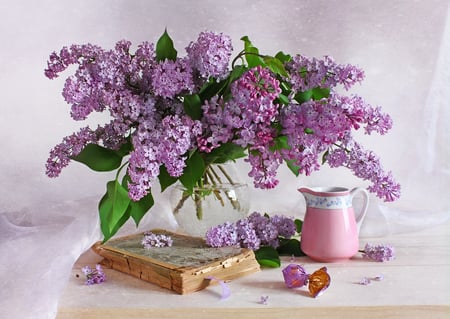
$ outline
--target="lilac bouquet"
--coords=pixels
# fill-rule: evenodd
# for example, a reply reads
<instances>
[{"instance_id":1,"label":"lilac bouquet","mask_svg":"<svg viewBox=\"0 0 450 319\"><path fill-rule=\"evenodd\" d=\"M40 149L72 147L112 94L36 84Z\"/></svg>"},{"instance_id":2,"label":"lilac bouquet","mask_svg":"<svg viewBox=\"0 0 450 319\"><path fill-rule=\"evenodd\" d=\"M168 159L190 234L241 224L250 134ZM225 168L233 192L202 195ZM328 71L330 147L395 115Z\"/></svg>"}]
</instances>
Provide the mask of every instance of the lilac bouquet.
<instances>
[{"instance_id":1,"label":"lilac bouquet","mask_svg":"<svg viewBox=\"0 0 450 319\"><path fill-rule=\"evenodd\" d=\"M368 134L375 132L385 134L392 126L392 119L378 107L373 107L357 95L344 96L335 89L340 86L347 90L364 79L364 72L355 66L336 63L331 57L311 58L299 54L291 55L280 52L273 56L261 54L247 37L243 37L244 49L233 58L231 38L221 33L201 32L197 40L186 47L186 55L180 58L170 37L165 31L156 44L143 41L132 53L130 41L119 41L111 51L91 44L69 46L51 54L45 74L50 79L56 78L71 65L75 65L75 72L66 79L62 95L71 106L71 117L78 122L84 120L93 112L109 112L110 121L95 128L87 126L68 136L51 150L46 166L46 172L49 177L57 177L71 160L83 163L95 171L117 171L116 178L107 183L107 190L99 205L102 232L107 241L131 216L137 224L154 203L151 190L158 181L163 191L178 180L192 196L195 187L207 183L207 172L214 166L244 157L250 166L249 176L253 178L255 187L269 189L277 185L277 170L284 161L295 175L309 175L326 163L332 167L347 167L358 177L371 183L367 188L385 201L392 201L400 197L400 187L391 174L383 169L378 156L353 139L352 132L361 128Z\"/></svg>"}]
</instances>

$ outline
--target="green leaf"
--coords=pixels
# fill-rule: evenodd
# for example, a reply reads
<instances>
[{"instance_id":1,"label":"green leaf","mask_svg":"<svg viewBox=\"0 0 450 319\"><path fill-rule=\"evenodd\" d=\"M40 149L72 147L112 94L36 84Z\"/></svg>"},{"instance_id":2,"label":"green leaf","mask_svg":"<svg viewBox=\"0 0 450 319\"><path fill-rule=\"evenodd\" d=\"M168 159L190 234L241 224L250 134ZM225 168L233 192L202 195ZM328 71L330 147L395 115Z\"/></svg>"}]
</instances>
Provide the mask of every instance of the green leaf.
<instances>
[{"instance_id":1,"label":"green leaf","mask_svg":"<svg viewBox=\"0 0 450 319\"><path fill-rule=\"evenodd\" d=\"M200 120L202 115L202 102L199 95L198 94L194 94L192 95L188 95L184 97L184 102L183 100L184 108L184 109L187 115L189 115L192 119L196 120Z\"/></svg>"},{"instance_id":2,"label":"green leaf","mask_svg":"<svg viewBox=\"0 0 450 319\"><path fill-rule=\"evenodd\" d=\"M282 62L283 63L289 62L292 58L289 54L286 54L281 51L279 52L275 55L275 59L276 58Z\"/></svg>"},{"instance_id":3,"label":"green leaf","mask_svg":"<svg viewBox=\"0 0 450 319\"><path fill-rule=\"evenodd\" d=\"M313 95L313 91L312 90L308 90L303 92L299 92L295 95L294 99L300 104L301 104L308 101L312 99Z\"/></svg>"},{"instance_id":4,"label":"green leaf","mask_svg":"<svg viewBox=\"0 0 450 319\"><path fill-rule=\"evenodd\" d=\"M300 247L300 242L296 239L288 239L290 240L284 239L286 240L280 240L280 245L277 249L278 255L297 256L306 256L303 252Z\"/></svg>"},{"instance_id":5,"label":"green leaf","mask_svg":"<svg viewBox=\"0 0 450 319\"><path fill-rule=\"evenodd\" d=\"M229 76L228 79L223 87L220 92L224 98L225 101L229 100L232 96L231 95L231 84L236 80L240 78L244 72L248 70L245 66L240 65L234 67Z\"/></svg>"},{"instance_id":6,"label":"green leaf","mask_svg":"<svg viewBox=\"0 0 450 319\"><path fill-rule=\"evenodd\" d=\"M270 246L264 246L254 252L255 254L256 259L261 266L269 267L274 268L280 267L281 263L278 253L276 249Z\"/></svg>"},{"instance_id":7,"label":"green leaf","mask_svg":"<svg viewBox=\"0 0 450 319\"><path fill-rule=\"evenodd\" d=\"M220 146L204 156L204 160L206 165L213 164L221 164L226 162L230 160L235 160L246 156L245 149L238 145L231 143L225 143Z\"/></svg>"},{"instance_id":8,"label":"green leaf","mask_svg":"<svg viewBox=\"0 0 450 319\"><path fill-rule=\"evenodd\" d=\"M104 235L104 241L106 241L114 235L117 231L130 216L127 212L130 202L127 190L116 180L107 183L107 191L99 203L99 209L101 228Z\"/></svg>"},{"instance_id":9,"label":"green leaf","mask_svg":"<svg viewBox=\"0 0 450 319\"><path fill-rule=\"evenodd\" d=\"M161 188L161 191L163 191L168 187L173 184L179 179L176 177L171 176L167 171L166 167L163 165L161 165L160 168L160 172L158 176Z\"/></svg>"},{"instance_id":10,"label":"green leaf","mask_svg":"<svg viewBox=\"0 0 450 319\"><path fill-rule=\"evenodd\" d=\"M183 173L179 178L180 181L189 193L192 193L194 188L199 180L201 179L205 171L205 164L203 159L198 152L194 152L188 159L186 162L186 166Z\"/></svg>"},{"instance_id":11,"label":"green leaf","mask_svg":"<svg viewBox=\"0 0 450 319\"><path fill-rule=\"evenodd\" d=\"M264 61L267 66L273 73L278 74L283 76L288 77L289 75L285 69L283 63L279 60L276 58L269 56L264 56Z\"/></svg>"},{"instance_id":12,"label":"green leaf","mask_svg":"<svg viewBox=\"0 0 450 319\"><path fill-rule=\"evenodd\" d=\"M117 151L118 155L123 157L127 155L132 151L132 146L133 148L131 141L131 137L128 137L127 140L127 142L121 145L120 149Z\"/></svg>"},{"instance_id":13,"label":"green leaf","mask_svg":"<svg viewBox=\"0 0 450 319\"><path fill-rule=\"evenodd\" d=\"M129 213L135 222L136 226L138 226L141 220L154 204L154 199L151 192L149 190L149 193L141 199L139 201L135 201L131 200L130 203L128 210L129 210Z\"/></svg>"},{"instance_id":14,"label":"green leaf","mask_svg":"<svg viewBox=\"0 0 450 319\"><path fill-rule=\"evenodd\" d=\"M278 96L278 100L281 104L288 105L290 102L289 98L287 96L283 94L279 94Z\"/></svg>"},{"instance_id":15,"label":"green leaf","mask_svg":"<svg viewBox=\"0 0 450 319\"><path fill-rule=\"evenodd\" d=\"M299 219L295 219L294 222L296 225L296 229L297 233L299 233L300 234L302 230L303 221Z\"/></svg>"},{"instance_id":16,"label":"green leaf","mask_svg":"<svg viewBox=\"0 0 450 319\"><path fill-rule=\"evenodd\" d=\"M240 39L245 42L244 43L244 49L246 53L251 53L245 55L245 58L247 62L249 68L252 68L260 65L264 66L265 64L264 60L259 56L259 50L255 47L253 45L249 39L248 36L245 36Z\"/></svg>"},{"instance_id":17,"label":"green leaf","mask_svg":"<svg viewBox=\"0 0 450 319\"><path fill-rule=\"evenodd\" d=\"M214 79L211 78L201 89L199 93L200 98L204 101L206 100L210 100L213 96L218 95L221 90L225 87L227 80L223 80L219 82L218 82Z\"/></svg>"},{"instance_id":18,"label":"green leaf","mask_svg":"<svg viewBox=\"0 0 450 319\"><path fill-rule=\"evenodd\" d=\"M90 168L95 171L111 171L120 167L122 160L122 156L117 152L113 150L100 146L96 144L87 144L84 148L78 155L71 157L71 159L84 164Z\"/></svg>"},{"instance_id":19,"label":"green leaf","mask_svg":"<svg viewBox=\"0 0 450 319\"><path fill-rule=\"evenodd\" d=\"M285 160L286 163L288 167L294 175L298 177L299 175L299 171L300 167L296 165L295 164L295 160Z\"/></svg>"},{"instance_id":20,"label":"green leaf","mask_svg":"<svg viewBox=\"0 0 450 319\"><path fill-rule=\"evenodd\" d=\"M322 163L321 163L322 165L326 163L328 155L329 155L329 150L326 150L322 156Z\"/></svg>"},{"instance_id":21,"label":"green leaf","mask_svg":"<svg viewBox=\"0 0 450 319\"><path fill-rule=\"evenodd\" d=\"M305 128L304 131L305 134L314 134L314 130L310 128Z\"/></svg>"},{"instance_id":22,"label":"green leaf","mask_svg":"<svg viewBox=\"0 0 450 319\"><path fill-rule=\"evenodd\" d=\"M278 135L274 140L274 146L272 147L272 151L275 151L283 149L289 149L291 148L288 143L288 137L285 135Z\"/></svg>"},{"instance_id":23,"label":"green leaf","mask_svg":"<svg viewBox=\"0 0 450 319\"><path fill-rule=\"evenodd\" d=\"M157 42L156 47L156 55L157 61L162 61L166 59L171 60L176 60L177 54L177 52L174 47L173 42L169 35L168 36L167 29L166 29L163 34L159 39Z\"/></svg>"},{"instance_id":24,"label":"green leaf","mask_svg":"<svg viewBox=\"0 0 450 319\"><path fill-rule=\"evenodd\" d=\"M328 88L323 88L317 87L312 89L312 98L315 100L319 100L323 98L328 98L330 93L330 89Z\"/></svg>"}]
</instances>

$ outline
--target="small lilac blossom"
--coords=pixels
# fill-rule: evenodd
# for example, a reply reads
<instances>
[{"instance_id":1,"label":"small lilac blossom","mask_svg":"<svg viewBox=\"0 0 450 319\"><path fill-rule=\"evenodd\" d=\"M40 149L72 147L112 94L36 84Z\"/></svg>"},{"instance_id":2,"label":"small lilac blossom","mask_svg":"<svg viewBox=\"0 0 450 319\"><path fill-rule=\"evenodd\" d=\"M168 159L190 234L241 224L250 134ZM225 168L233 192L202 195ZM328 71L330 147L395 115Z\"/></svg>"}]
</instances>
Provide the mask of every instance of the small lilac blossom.
<instances>
[{"instance_id":1,"label":"small lilac blossom","mask_svg":"<svg viewBox=\"0 0 450 319\"><path fill-rule=\"evenodd\" d=\"M233 48L230 37L221 33L207 32L201 32L196 42L191 42L186 49L192 67L198 70L201 76L206 79L213 77L217 79L224 79L228 74L228 66Z\"/></svg>"},{"instance_id":2,"label":"small lilac blossom","mask_svg":"<svg viewBox=\"0 0 450 319\"><path fill-rule=\"evenodd\" d=\"M173 243L171 236L164 234L157 234L149 231L144 233L144 236L141 242L141 243L145 249L149 249L155 247L159 248L160 247L171 247Z\"/></svg>"},{"instance_id":3,"label":"small lilac blossom","mask_svg":"<svg viewBox=\"0 0 450 319\"><path fill-rule=\"evenodd\" d=\"M379 244L375 245L367 243L363 251L363 257L374 261L381 262L390 261L394 259L395 259L395 251L394 247L388 244Z\"/></svg>"},{"instance_id":4,"label":"small lilac blossom","mask_svg":"<svg viewBox=\"0 0 450 319\"><path fill-rule=\"evenodd\" d=\"M268 302L269 296L261 296L260 299L259 303L263 305L268 305Z\"/></svg>"},{"instance_id":5,"label":"small lilac blossom","mask_svg":"<svg viewBox=\"0 0 450 319\"><path fill-rule=\"evenodd\" d=\"M86 280L85 284L88 285L98 284L102 283L106 280L106 276L100 264L97 264L95 268L96 269L93 269L89 266L84 266L82 269L83 274L86 276Z\"/></svg>"}]
</instances>

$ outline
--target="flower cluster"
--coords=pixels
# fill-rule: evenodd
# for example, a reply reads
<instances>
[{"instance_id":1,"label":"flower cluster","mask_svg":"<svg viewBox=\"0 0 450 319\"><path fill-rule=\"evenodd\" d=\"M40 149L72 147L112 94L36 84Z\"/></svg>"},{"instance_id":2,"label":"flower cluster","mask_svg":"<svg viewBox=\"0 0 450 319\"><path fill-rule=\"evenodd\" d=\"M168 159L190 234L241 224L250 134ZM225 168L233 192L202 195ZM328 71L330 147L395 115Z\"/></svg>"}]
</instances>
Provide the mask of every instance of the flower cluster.
<instances>
[{"instance_id":1,"label":"flower cluster","mask_svg":"<svg viewBox=\"0 0 450 319\"><path fill-rule=\"evenodd\" d=\"M149 249L155 247L171 247L173 243L173 242L172 238L168 235L162 234L157 234L149 231L144 233L144 236L141 242L141 243L145 249Z\"/></svg>"},{"instance_id":2,"label":"flower cluster","mask_svg":"<svg viewBox=\"0 0 450 319\"><path fill-rule=\"evenodd\" d=\"M229 222L210 228L206 234L206 243L212 247L239 246L245 248L249 248L253 250L257 250L262 246L270 246L274 248L278 247L280 243L279 241L280 237L288 239L296 234L297 227L293 219L284 216L276 215L271 217L263 215L258 212L254 212L246 218L241 219L234 223Z\"/></svg>"},{"instance_id":3,"label":"flower cluster","mask_svg":"<svg viewBox=\"0 0 450 319\"><path fill-rule=\"evenodd\" d=\"M106 280L106 276L100 264L97 264L95 268L96 269L93 269L89 266L84 266L82 269L83 274L86 276L86 280L85 284L87 285L98 284L102 283Z\"/></svg>"},{"instance_id":4,"label":"flower cluster","mask_svg":"<svg viewBox=\"0 0 450 319\"><path fill-rule=\"evenodd\" d=\"M375 245L367 243L364 248L363 253L363 257L374 261L381 262L390 261L394 259L395 259L395 251L394 247L388 244L377 244Z\"/></svg>"},{"instance_id":5,"label":"flower cluster","mask_svg":"<svg viewBox=\"0 0 450 319\"><path fill-rule=\"evenodd\" d=\"M106 207L117 207L113 203L124 193L133 201L146 201L145 212L152 206L151 190L158 180L163 190L178 180L189 190L204 183L202 176L208 166L245 157L250 166L249 176L253 178L255 187L269 189L278 186L277 171L284 161L295 174L309 175L326 163L333 167L346 167L356 176L371 183L367 188L386 201L396 200L400 195L400 186L394 179L392 173L384 170L377 155L354 140L352 132L361 128L367 133L385 134L392 126L392 119L377 106L373 106L357 95L344 96L338 86L344 87L344 92L363 80L364 72L356 66L336 63L331 57L309 58L299 54L290 55L280 52L274 56L260 54L247 37L243 37L244 49L231 60L233 48L230 37L221 33L205 31L186 47L186 55L180 57L166 31L156 43L142 42L133 53L130 41L121 40L110 51L91 44L69 46L51 54L45 72L48 78L53 79L75 64L75 73L66 79L62 95L70 106L73 120L83 121L93 112L109 112L110 121L95 128L87 126L67 137L51 150L46 166L46 175L56 178L71 160L79 161L98 171L118 170L114 192L107 192L101 203ZM117 230L126 219L126 215L134 217L137 222L143 217L139 205L130 205L101 215L103 223L114 223L101 228L105 230ZM125 177L119 182L119 172L126 167ZM106 238L114 235L104 230Z\"/></svg>"}]
</instances>

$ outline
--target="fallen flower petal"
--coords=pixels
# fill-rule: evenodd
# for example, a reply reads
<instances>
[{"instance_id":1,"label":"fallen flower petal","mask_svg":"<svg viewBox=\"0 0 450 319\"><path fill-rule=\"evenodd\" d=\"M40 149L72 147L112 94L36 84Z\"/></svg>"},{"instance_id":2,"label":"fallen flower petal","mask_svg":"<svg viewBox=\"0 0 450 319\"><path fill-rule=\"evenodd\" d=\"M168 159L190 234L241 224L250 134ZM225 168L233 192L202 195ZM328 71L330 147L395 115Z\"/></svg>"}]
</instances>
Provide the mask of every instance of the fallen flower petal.
<instances>
[{"instance_id":1,"label":"fallen flower petal","mask_svg":"<svg viewBox=\"0 0 450 319\"><path fill-rule=\"evenodd\" d=\"M269 296L261 296L260 300L260 304L267 305L268 303Z\"/></svg>"},{"instance_id":2,"label":"fallen flower petal","mask_svg":"<svg viewBox=\"0 0 450 319\"><path fill-rule=\"evenodd\" d=\"M365 277L359 281L358 284L363 285L370 285L371 283L371 279L366 277Z\"/></svg>"},{"instance_id":3,"label":"fallen flower petal","mask_svg":"<svg viewBox=\"0 0 450 319\"><path fill-rule=\"evenodd\" d=\"M204 278L211 281L215 281L219 283L220 284L222 289L221 300L227 299L231 295L231 291L228 286L224 281L212 276L211 276Z\"/></svg>"}]
</instances>

